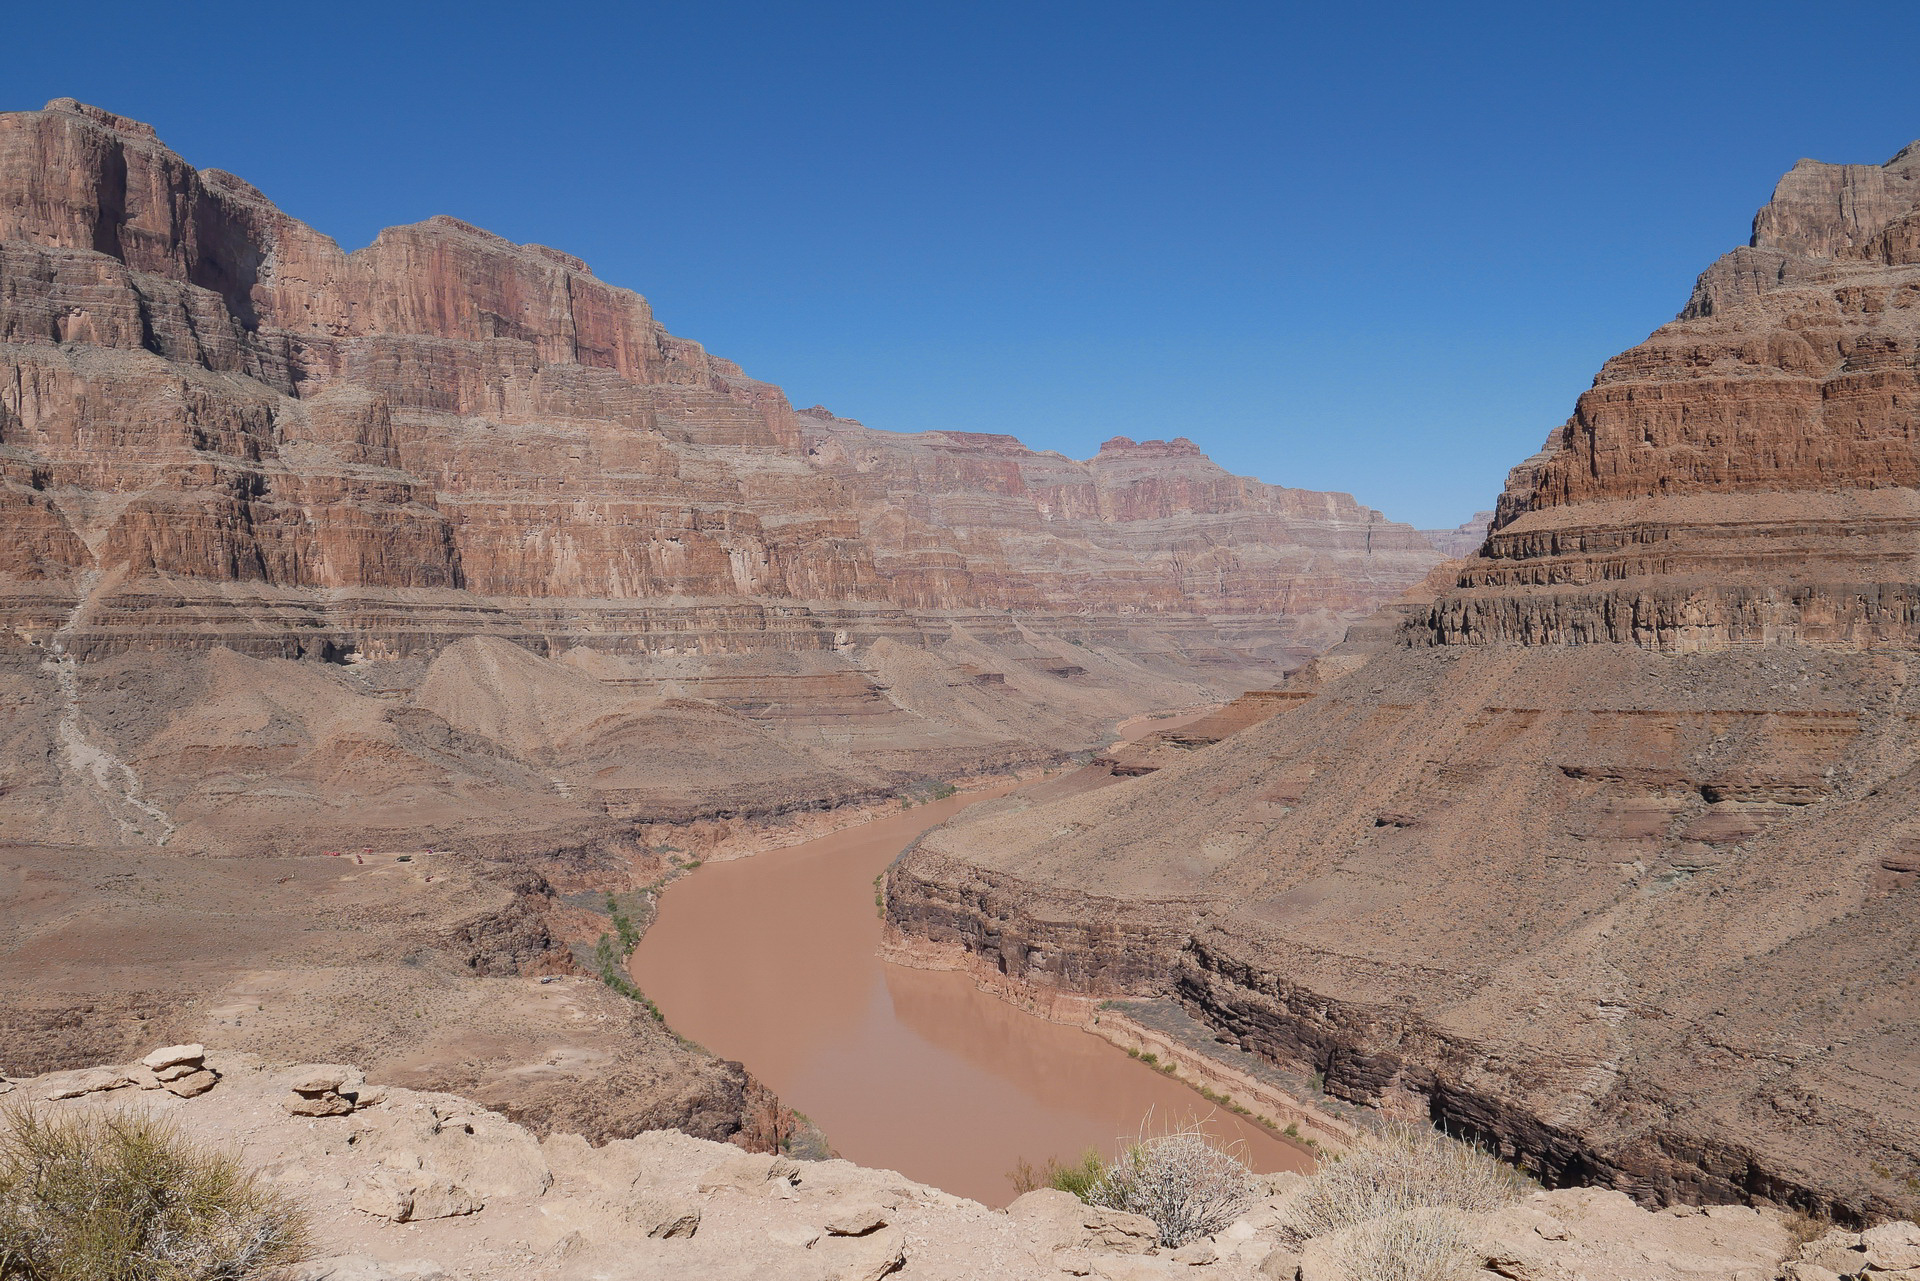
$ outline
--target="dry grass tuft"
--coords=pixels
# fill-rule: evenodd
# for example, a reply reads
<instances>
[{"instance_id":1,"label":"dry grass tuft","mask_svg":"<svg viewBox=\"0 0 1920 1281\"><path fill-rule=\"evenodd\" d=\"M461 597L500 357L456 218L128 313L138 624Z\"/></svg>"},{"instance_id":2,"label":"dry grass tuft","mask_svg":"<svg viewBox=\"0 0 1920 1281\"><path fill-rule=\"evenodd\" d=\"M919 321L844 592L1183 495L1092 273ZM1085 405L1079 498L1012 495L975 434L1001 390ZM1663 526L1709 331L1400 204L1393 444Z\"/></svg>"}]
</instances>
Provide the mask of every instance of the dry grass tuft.
<instances>
[{"instance_id":1,"label":"dry grass tuft","mask_svg":"<svg viewBox=\"0 0 1920 1281\"><path fill-rule=\"evenodd\" d=\"M1370 1220L1350 1229L1338 1252L1348 1276L1366 1281L1463 1281L1474 1274L1472 1248L1474 1238L1471 1221L1460 1210L1426 1209Z\"/></svg>"},{"instance_id":2,"label":"dry grass tuft","mask_svg":"<svg viewBox=\"0 0 1920 1281\"><path fill-rule=\"evenodd\" d=\"M1797 1208L1790 1208L1777 1212L1778 1218L1789 1234L1790 1248L1796 1250L1817 1240L1836 1226L1831 1219L1817 1216Z\"/></svg>"},{"instance_id":3,"label":"dry grass tuft","mask_svg":"<svg viewBox=\"0 0 1920 1281\"><path fill-rule=\"evenodd\" d=\"M1324 1163L1289 1210L1288 1225L1303 1237L1321 1236L1373 1220L1391 1218L1413 1210L1439 1208L1488 1213L1515 1202L1530 1186L1525 1176L1479 1149L1422 1126L1396 1125L1366 1137L1346 1152Z\"/></svg>"},{"instance_id":4,"label":"dry grass tuft","mask_svg":"<svg viewBox=\"0 0 1920 1281\"><path fill-rule=\"evenodd\" d=\"M1017 1195L1041 1188L1049 1188L1067 1192L1086 1202L1108 1173L1108 1164L1097 1150L1090 1147L1084 1151L1080 1159L1072 1164L1063 1163L1056 1157L1049 1157L1044 1167L1035 1168L1026 1158L1021 1158L1009 1176Z\"/></svg>"},{"instance_id":5,"label":"dry grass tuft","mask_svg":"<svg viewBox=\"0 0 1920 1281\"><path fill-rule=\"evenodd\" d=\"M51 1117L27 1106L0 1110L0 1281L238 1281L262 1269L298 1261L305 1255L308 1237L304 1214L280 1193L265 1187L233 1158L190 1142L167 1122L136 1113Z\"/></svg>"}]
</instances>

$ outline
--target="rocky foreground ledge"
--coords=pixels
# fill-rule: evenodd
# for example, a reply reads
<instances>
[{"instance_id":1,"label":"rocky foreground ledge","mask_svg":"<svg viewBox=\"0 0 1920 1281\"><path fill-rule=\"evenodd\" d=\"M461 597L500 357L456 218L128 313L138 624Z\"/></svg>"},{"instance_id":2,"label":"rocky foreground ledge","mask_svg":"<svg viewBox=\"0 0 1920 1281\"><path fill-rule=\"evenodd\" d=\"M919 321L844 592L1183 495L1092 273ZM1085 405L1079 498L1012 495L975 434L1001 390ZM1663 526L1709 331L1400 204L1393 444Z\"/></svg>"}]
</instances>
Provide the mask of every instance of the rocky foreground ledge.
<instances>
[{"instance_id":1,"label":"rocky foreground ledge","mask_svg":"<svg viewBox=\"0 0 1920 1281\"><path fill-rule=\"evenodd\" d=\"M592 1147L580 1136L535 1134L459 1096L370 1085L355 1068L325 1064L280 1065L194 1046L166 1047L137 1062L0 1082L1 1105L22 1103L57 1113L138 1108L172 1121L191 1139L227 1148L306 1205L313 1219L317 1256L272 1281L615 1281L628 1279L870 1281L883 1277L1052 1281L1067 1275L1126 1281L1171 1277L1203 1281L1351 1281L1337 1265L1338 1236L1304 1239L1289 1227L1289 1208L1308 1180L1296 1174L1272 1176L1267 1200L1213 1237L1164 1251L1149 1219L1083 1205L1065 1192L1034 1191L1000 1212L886 1172L840 1160L800 1163L664 1130ZM1537 1193L1506 1210L1479 1216L1478 1277L1528 1281L1832 1281L1841 1276L1920 1281L1920 1227L1898 1222L1857 1234L1832 1229L1812 1239L1772 1213L1732 1206L1645 1211L1618 1192L1585 1188Z\"/></svg>"}]
</instances>

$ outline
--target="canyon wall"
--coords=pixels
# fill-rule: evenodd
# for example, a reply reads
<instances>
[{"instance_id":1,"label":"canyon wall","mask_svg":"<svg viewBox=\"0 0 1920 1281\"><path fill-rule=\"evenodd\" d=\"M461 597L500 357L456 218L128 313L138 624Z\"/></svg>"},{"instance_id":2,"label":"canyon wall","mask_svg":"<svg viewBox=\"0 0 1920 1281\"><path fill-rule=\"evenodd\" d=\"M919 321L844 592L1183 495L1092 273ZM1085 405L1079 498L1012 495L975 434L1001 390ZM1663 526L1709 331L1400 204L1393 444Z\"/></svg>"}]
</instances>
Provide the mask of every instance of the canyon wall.
<instances>
[{"instance_id":1,"label":"canyon wall","mask_svg":"<svg viewBox=\"0 0 1920 1281\"><path fill-rule=\"evenodd\" d=\"M612 988L564 999L515 975L593 971L609 893L644 915L648 887L701 857L818 834L948 780L1031 769L1103 742L1116 719L1267 686L1440 559L1418 533L1340 495L1285 489L1226 474L1188 441L1111 441L1086 462L973 431L891 434L808 408L662 327L640 295L598 280L578 258L436 216L348 253L232 174L189 166L145 125L66 99L0 117L0 879L14 906L0 1015L11 1068L49 1069L126 1051L162 1016L222 1047L355 1058L396 1081L470 1093L538 1125L605 1136L668 1124L765 1148L791 1119L743 1070L681 1043Z\"/></svg>"},{"instance_id":2,"label":"canyon wall","mask_svg":"<svg viewBox=\"0 0 1920 1281\"><path fill-rule=\"evenodd\" d=\"M1542 452L1513 469L1486 542L1287 681L1290 703L1211 746L1161 754L1125 781L1043 805L1004 804L930 835L889 876L892 923L1023 981L1092 994L1170 994L1242 1047L1321 1075L1330 1095L1432 1120L1496 1145L1554 1183L1605 1182L1648 1202L1756 1200L1857 1217L1910 1213L1920 1194L1920 695L1909 676L1920 649L1920 505L1920 143L1883 165L1797 164L1756 219L1752 241L1709 268L1680 317L1607 365Z\"/></svg>"},{"instance_id":3,"label":"canyon wall","mask_svg":"<svg viewBox=\"0 0 1920 1281\"><path fill-rule=\"evenodd\" d=\"M1285 489L1226 474L1189 441L1111 441L1084 463L989 432L879 432L816 408L795 412L781 392L661 327L640 295L599 281L577 258L436 216L348 254L231 174L187 165L145 125L64 99L0 121L0 666L13 708L0 773L0 837L187 845L230 853L321 842L449 841L501 831L738 817L859 803L919 779L1022 766L1091 744L1113 718L1270 684L1439 560L1422 536L1341 495Z\"/></svg>"}]
</instances>

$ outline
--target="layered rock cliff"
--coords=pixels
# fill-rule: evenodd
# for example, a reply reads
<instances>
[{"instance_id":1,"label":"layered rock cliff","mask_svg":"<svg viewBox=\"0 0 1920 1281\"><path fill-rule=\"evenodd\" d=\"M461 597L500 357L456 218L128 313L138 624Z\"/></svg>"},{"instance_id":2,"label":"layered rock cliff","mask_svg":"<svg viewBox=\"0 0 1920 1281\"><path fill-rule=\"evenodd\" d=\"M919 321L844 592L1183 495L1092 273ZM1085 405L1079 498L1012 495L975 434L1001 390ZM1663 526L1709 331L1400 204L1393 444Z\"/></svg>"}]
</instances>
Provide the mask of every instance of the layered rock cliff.
<instances>
[{"instance_id":1,"label":"layered rock cliff","mask_svg":"<svg viewBox=\"0 0 1920 1281\"><path fill-rule=\"evenodd\" d=\"M392 229L350 254L229 173L190 167L145 125L65 99L0 118L0 879L17 898L0 1017L15 1067L55 1068L126 1050L147 1017L191 1009L207 1035L267 1052L347 1054L416 1084L463 1089L537 1123L615 1134L666 1124L762 1145L776 1141L781 1111L739 1068L687 1047L610 990L589 1002L491 1001L486 981L504 974L580 970L579 948L610 927L603 903L711 852L805 837L935 781L1032 767L1099 742L1114 719L1266 685L1438 559L1417 534L1344 496L1284 489L1226 474L1187 441L1113 441L1085 462L976 432L887 433L808 409L658 324L642 296L599 280L576 258L444 218Z\"/></svg>"},{"instance_id":2,"label":"layered rock cliff","mask_svg":"<svg viewBox=\"0 0 1920 1281\"><path fill-rule=\"evenodd\" d=\"M1188 441L1112 441L1083 463L986 432L885 433L809 409L660 326L639 294L598 281L578 259L438 216L348 254L229 173L191 168L145 125L65 99L0 120L0 653L14 707L0 793L0 834L83 841L174 841L234 852L267 847L295 821L320 841L453 840L483 831L786 812L886 795L912 779L1019 765L1092 743L1112 717L1266 684L1435 563L1419 535L1342 495L1284 489L1226 474ZM499 700L560 703L536 731L493 733Z\"/></svg>"},{"instance_id":3,"label":"layered rock cliff","mask_svg":"<svg viewBox=\"0 0 1920 1281\"><path fill-rule=\"evenodd\" d=\"M890 875L893 924L1028 982L1097 994L1170 993L1240 1046L1321 1075L1330 1094L1437 1121L1495 1144L1554 1182L1602 1181L1651 1202L1750 1199L1862 1216L1908 1212L1920 1187L1920 826L1920 700L1909 675L1920 650L1920 505L1920 143L1881 166L1796 165L1756 220L1752 242L1708 269L1679 318L1607 365L1543 452L1514 469L1484 547L1291 681L1292 707L1148 774L1040 807L1007 806L932 835Z\"/></svg>"}]
</instances>

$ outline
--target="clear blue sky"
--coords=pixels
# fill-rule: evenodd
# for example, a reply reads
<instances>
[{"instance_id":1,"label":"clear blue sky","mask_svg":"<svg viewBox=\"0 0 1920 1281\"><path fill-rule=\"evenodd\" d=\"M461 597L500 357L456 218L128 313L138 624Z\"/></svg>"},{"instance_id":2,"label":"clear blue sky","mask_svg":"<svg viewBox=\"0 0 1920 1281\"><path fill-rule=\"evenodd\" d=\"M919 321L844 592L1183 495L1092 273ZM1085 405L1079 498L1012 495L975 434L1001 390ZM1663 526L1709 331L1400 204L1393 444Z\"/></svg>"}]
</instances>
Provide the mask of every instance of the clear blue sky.
<instances>
[{"instance_id":1,"label":"clear blue sky","mask_svg":"<svg viewBox=\"0 0 1920 1281\"><path fill-rule=\"evenodd\" d=\"M1674 315L1699 269L1747 236L1750 215L1796 157L1879 163L1920 132L1920 4L1900 3L1129 3L730 3L499 5L17 4L8 12L5 109L68 94L148 121L194 164L230 169L351 249L385 226L444 213L584 256L601 276L647 294L665 324L790 392L881 428L995 430L1082 457L1108 436L1192 436L1229 468L1284 484L1347 490L1402 520L1449 526L1492 501L1507 467L1536 448L1605 358Z\"/></svg>"}]
</instances>

